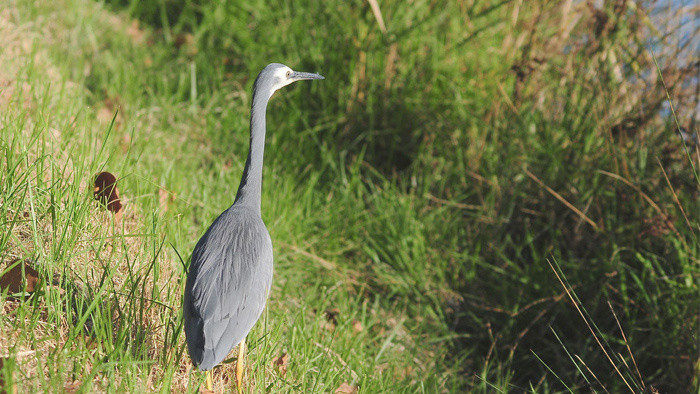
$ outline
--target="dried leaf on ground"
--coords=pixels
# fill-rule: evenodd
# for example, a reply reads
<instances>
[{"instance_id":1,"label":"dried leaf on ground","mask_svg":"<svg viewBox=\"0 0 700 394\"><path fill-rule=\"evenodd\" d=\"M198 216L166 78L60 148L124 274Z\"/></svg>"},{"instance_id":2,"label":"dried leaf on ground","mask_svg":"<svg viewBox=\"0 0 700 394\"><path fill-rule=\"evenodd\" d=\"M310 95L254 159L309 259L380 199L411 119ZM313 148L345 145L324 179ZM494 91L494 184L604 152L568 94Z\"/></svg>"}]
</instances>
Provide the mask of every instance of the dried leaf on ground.
<instances>
[{"instance_id":1,"label":"dried leaf on ground","mask_svg":"<svg viewBox=\"0 0 700 394\"><path fill-rule=\"evenodd\" d=\"M195 37L189 33L184 33L186 34L181 34L175 37L174 43L177 48L184 47L188 56L195 56L198 52L197 43Z\"/></svg>"},{"instance_id":2,"label":"dried leaf on ground","mask_svg":"<svg viewBox=\"0 0 700 394\"><path fill-rule=\"evenodd\" d=\"M356 320L354 320L352 324L353 330L356 334L361 332L363 331L363 327L360 321Z\"/></svg>"},{"instance_id":3,"label":"dried leaf on ground","mask_svg":"<svg viewBox=\"0 0 700 394\"><path fill-rule=\"evenodd\" d=\"M160 188L158 192L159 196L159 205L161 213L164 213L168 211L168 209L169 203L173 201L173 195L169 192L166 190L162 188Z\"/></svg>"},{"instance_id":4,"label":"dried leaf on ground","mask_svg":"<svg viewBox=\"0 0 700 394\"><path fill-rule=\"evenodd\" d=\"M328 308L330 309L326 309L324 313L327 320L335 325L337 325L337 318L340 312L341 311L337 308Z\"/></svg>"},{"instance_id":5,"label":"dried leaf on ground","mask_svg":"<svg viewBox=\"0 0 700 394\"><path fill-rule=\"evenodd\" d=\"M348 384L347 382L343 382L338 388L335 392L337 394L353 394L358 392L358 386Z\"/></svg>"},{"instance_id":6,"label":"dried leaf on ground","mask_svg":"<svg viewBox=\"0 0 700 394\"><path fill-rule=\"evenodd\" d=\"M102 123L103 123L107 124L111 122L114 117L114 112L112 112L109 108L105 107L101 107L97 112L96 115L97 119Z\"/></svg>"},{"instance_id":7,"label":"dried leaf on ground","mask_svg":"<svg viewBox=\"0 0 700 394\"><path fill-rule=\"evenodd\" d=\"M77 380L73 380L75 381L65 383L64 386L64 390L63 392L67 394L77 393L82 385L81 381Z\"/></svg>"},{"instance_id":8,"label":"dried leaf on ground","mask_svg":"<svg viewBox=\"0 0 700 394\"><path fill-rule=\"evenodd\" d=\"M119 95L109 96L107 92L103 92L106 96L103 102L103 106L97 110L96 117L98 121L106 125L112 124L114 121L114 130L120 130L124 123L124 118L122 114L122 110L121 98Z\"/></svg>"},{"instance_id":9,"label":"dried leaf on ground","mask_svg":"<svg viewBox=\"0 0 700 394\"><path fill-rule=\"evenodd\" d=\"M20 293L24 291L29 292L34 292L39 281L39 275L37 271L29 265L26 261L18 263L18 260L14 260L5 267L3 271L8 267L12 267L0 277L0 288L3 292L7 291L8 294ZM24 269L24 281L22 272Z\"/></svg>"},{"instance_id":10,"label":"dried leaf on ground","mask_svg":"<svg viewBox=\"0 0 700 394\"><path fill-rule=\"evenodd\" d=\"M329 308L324 311L324 315L326 320L320 322L320 327L330 332L334 331L337 325L338 316L341 311L337 308Z\"/></svg>"},{"instance_id":11,"label":"dried leaf on ground","mask_svg":"<svg viewBox=\"0 0 700 394\"><path fill-rule=\"evenodd\" d=\"M287 371L287 367L289 359L289 355L287 353L283 353L282 355L278 357L273 360L273 366L278 369L279 372L281 376L285 375Z\"/></svg>"},{"instance_id":12,"label":"dried leaf on ground","mask_svg":"<svg viewBox=\"0 0 700 394\"><path fill-rule=\"evenodd\" d=\"M118 190L116 185L117 181L116 177L112 174L108 172L101 172L95 177L94 188L94 197L102 204L106 206L108 210L116 214L120 212L123 206L120 201Z\"/></svg>"},{"instance_id":13,"label":"dried leaf on ground","mask_svg":"<svg viewBox=\"0 0 700 394\"><path fill-rule=\"evenodd\" d=\"M127 35L133 40L133 42L137 44L142 42L144 38L145 32L141 29L139 25L139 21L135 19L127 28L126 31Z\"/></svg>"}]
</instances>

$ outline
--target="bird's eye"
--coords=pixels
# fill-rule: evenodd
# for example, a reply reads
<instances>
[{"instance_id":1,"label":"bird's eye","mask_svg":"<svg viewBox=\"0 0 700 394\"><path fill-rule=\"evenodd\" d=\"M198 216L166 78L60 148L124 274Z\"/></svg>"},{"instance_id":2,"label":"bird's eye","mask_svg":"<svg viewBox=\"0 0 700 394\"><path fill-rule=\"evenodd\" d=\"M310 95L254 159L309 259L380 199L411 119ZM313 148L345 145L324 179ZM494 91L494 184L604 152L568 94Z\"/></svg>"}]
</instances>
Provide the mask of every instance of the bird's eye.
<instances>
[{"instance_id":1,"label":"bird's eye","mask_svg":"<svg viewBox=\"0 0 700 394\"><path fill-rule=\"evenodd\" d=\"M286 73L286 77L289 78L291 74L291 71L287 71Z\"/></svg>"}]
</instances>

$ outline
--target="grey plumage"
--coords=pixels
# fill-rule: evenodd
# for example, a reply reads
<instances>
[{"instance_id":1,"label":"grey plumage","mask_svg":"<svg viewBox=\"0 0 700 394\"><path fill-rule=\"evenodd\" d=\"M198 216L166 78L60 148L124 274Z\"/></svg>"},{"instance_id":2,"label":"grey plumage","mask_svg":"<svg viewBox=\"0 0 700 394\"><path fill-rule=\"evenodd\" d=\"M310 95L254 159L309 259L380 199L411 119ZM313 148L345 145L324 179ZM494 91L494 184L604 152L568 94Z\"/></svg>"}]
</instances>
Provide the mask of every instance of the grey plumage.
<instances>
[{"instance_id":1,"label":"grey plumage","mask_svg":"<svg viewBox=\"0 0 700 394\"><path fill-rule=\"evenodd\" d=\"M183 301L183 313L188 350L193 363L205 372L222 361L234 346L243 341L262 313L271 285L273 270L273 251L270 236L261 218L260 211L263 159L266 122L265 114L268 101L276 90L293 82L305 79L324 79L318 74L295 72L281 64L273 63L263 69L254 83L250 125L250 148L243 174L234 203L215 220L197 244L192 254Z\"/></svg>"}]
</instances>

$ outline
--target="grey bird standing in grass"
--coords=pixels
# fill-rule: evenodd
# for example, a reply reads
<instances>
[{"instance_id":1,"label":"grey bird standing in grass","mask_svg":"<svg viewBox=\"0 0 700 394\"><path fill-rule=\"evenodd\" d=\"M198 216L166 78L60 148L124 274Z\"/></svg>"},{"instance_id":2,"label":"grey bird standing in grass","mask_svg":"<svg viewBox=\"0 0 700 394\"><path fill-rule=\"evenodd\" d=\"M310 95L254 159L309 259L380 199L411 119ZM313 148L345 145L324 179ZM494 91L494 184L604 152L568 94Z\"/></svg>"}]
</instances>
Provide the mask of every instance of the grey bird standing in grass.
<instances>
[{"instance_id":1,"label":"grey bird standing in grass","mask_svg":"<svg viewBox=\"0 0 700 394\"><path fill-rule=\"evenodd\" d=\"M194 364L207 373L207 387L211 390L211 369L222 361L235 346L241 344L236 369L237 388L240 393L245 349L245 338L261 315L271 286L273 271L273 249L269 234L261 218L261 193L263 158L266 127L266 110L269 99L276 90L299 80L324 79L322 75L294 71L283 64L273 63L265 67L254 82L250 124L250 149L234 204L217 217L197 244L193 252L187 278L183 302L185 331L189 354Z\"/></svg>"}]
</instances>

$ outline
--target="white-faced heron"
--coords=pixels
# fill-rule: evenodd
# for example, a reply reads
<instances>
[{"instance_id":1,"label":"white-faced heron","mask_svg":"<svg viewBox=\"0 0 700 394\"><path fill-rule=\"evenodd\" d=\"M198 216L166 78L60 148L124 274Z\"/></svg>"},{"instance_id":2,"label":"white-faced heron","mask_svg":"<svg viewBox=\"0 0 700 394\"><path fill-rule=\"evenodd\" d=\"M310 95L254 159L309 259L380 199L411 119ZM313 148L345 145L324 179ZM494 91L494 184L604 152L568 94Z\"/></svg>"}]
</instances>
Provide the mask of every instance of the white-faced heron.
<instances>
[{"instance_id":1,"label":"white-faced heron","mask_svg":"<svg viewBox=\"0 0 700 394\"><path fill-rule=\"evenodd\" d=\"M185 331L189 354L194 364L207 373L207 386L211 390L211 369L222 361L235 346L241 344L236 369L237 388L240 393L245 349L245 338L261 315L270 289L273 272L273 249L269 234L261 218L261 193L263 158L266 127L266 110L269 99L275 91L295 81L313 79L325 79L321 75L294 71L283 64L273 63L265 67L258 76L254 84L250 121L250 149L234 203L214 221L196 245L191 258L186 284L183 303Z\"/></svg>"}]
</instances>

